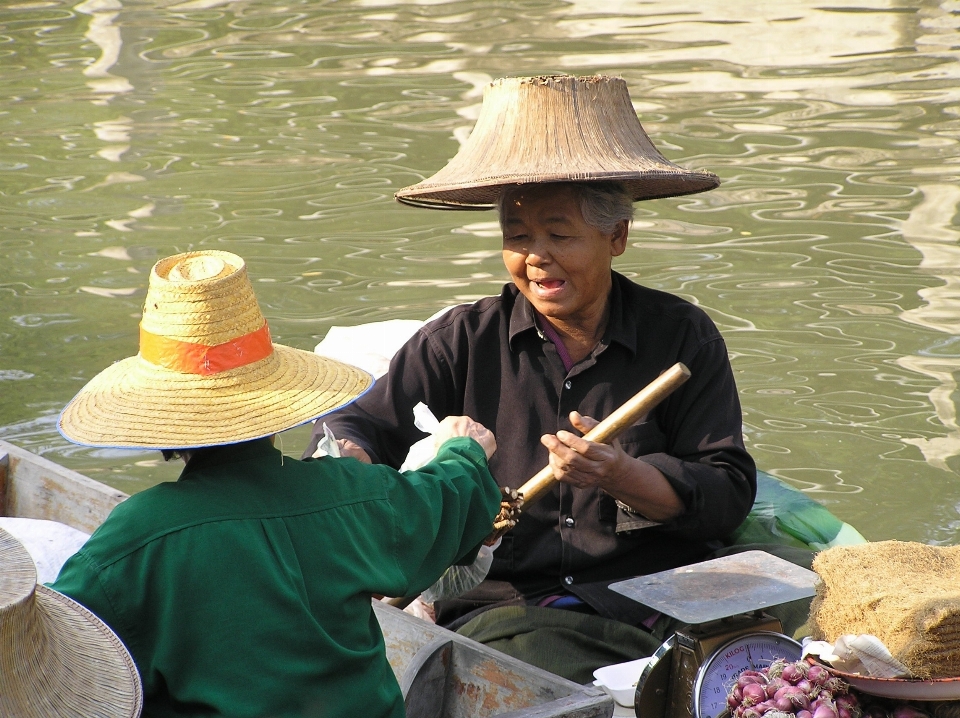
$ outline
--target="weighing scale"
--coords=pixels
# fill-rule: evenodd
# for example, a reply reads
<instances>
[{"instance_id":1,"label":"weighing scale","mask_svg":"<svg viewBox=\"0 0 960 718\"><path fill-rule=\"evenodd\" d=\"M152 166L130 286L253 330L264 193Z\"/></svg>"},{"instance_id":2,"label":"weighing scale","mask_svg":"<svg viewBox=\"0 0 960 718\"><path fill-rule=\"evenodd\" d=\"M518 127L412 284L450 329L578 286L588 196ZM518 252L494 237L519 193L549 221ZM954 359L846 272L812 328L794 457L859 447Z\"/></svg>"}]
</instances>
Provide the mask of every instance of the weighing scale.
<instances>
[{"instance_id":1,"label":"weighing scale","mask_svg":"<svg viewBox=\"0 0 960 718\"><path fill-rule=\"evenodd\" d=\"M759 670L778 658L794 661L801 657L801 645L781 633L782 627L778 619L763 613L764 608L813 596L817 574L762 551L749 551L717 559L611 584L612 590L687 624L662 644L640 676L635 697L637 718L716 718L727 709L726 698L738 676L746 669Z\"/></svg>"}]
</instances>

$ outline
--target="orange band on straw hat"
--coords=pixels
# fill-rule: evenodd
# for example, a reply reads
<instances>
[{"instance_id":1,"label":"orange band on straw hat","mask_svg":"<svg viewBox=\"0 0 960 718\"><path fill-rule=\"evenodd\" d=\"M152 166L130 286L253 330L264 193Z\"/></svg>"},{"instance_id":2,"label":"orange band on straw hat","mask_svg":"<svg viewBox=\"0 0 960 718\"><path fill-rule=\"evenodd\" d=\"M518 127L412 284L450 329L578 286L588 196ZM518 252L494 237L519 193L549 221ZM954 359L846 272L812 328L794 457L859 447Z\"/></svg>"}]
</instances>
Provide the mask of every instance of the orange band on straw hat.
<instances>
[{"instance_id":1,"label":"orange band on straw hat","mask_svg":"<svg viewBox=\"0 0 960 718\"><path fill-rule=\"evenodd\" d=\"M71 441L90 446L148 449L176 449L226 445L261 438L295 427L345 405L364 393L374 382L367 372L330 358L274 343L256 299L243 258L217 249L178 254L158 261L151 272L140 325L140 350L137 356L117 361L94 377L61 412L57 428ZM3 666L0 662L0 714L6 715L3 690ZM206 413L223 421L202 421Z\"/></svg>"},{"instance_id":2,"label":"orange band on straw hat","mask_svg":"<svg viewBox=\"0 0 960 718\"><path fill-rule=\"evenodd\" d=\"M257 362L268 357L274 351L268 326L265 322L260 329L219 345L211 346L181 341L154 334L140 327L140 356L150 363L180 372L207 376Z\"/></svg>"}]
</instances>

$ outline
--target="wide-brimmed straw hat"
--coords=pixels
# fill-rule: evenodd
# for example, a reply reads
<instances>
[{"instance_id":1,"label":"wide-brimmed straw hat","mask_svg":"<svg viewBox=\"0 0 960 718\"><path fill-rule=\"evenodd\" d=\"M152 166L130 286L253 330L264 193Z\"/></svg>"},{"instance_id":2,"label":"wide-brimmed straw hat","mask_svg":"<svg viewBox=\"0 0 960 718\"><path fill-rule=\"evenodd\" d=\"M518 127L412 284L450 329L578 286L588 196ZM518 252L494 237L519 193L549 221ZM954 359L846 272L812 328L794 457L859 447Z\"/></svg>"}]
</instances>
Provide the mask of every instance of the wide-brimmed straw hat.
<instances>
[{"instance_id":1,"label":"wide-brimmed straw hat","mask_svg":"<svg viewBox=\"0 0 960 718\"><path fill-rule=\"evenodd\" d=\"M86 608L60 593L36 583L36 572L33 561L24 547L6 531L0 530L0 716L7 718L134 718L140 715L142 707L142 689L136 666L124 645L108 626Z\"/></svg>"},{"instance_id":2,"label":"wide-brimmed straw hat","mask_svg":"<svg viewBox=\"0 0 960 718\"><path fill-rule=\"evenodd\" d=\"M272 343L267 325L256 301L243 259L231 253L211 250L185 253L161 260L152 269L140 329L140 354L116 363L93 378L62 411L58 427L67 440L86 445L132 448L181 449L233 443L268 436L316 418L357 398L373 384L372 376L356 367L308 352Z\"/></svg>"},{"instance_id":3,"label":"wide-brimmed straw hat","mask_svg":"<svg viewBox=\"0 0 960 718\"><path fill-rule=\"evenodd\" d=\"M528 183L621 181L634 201L690 194L717 188L720 179L711 172L689 170L668 161L658 152L643 129L632 106L625 81L610 77L539 76L497 79L485 89L481 111L473 131L456 156L444 168L426 180L398 191L395 198L406 204L441 209L491 209L504 186Z\"/></svg>"}]
</instances>

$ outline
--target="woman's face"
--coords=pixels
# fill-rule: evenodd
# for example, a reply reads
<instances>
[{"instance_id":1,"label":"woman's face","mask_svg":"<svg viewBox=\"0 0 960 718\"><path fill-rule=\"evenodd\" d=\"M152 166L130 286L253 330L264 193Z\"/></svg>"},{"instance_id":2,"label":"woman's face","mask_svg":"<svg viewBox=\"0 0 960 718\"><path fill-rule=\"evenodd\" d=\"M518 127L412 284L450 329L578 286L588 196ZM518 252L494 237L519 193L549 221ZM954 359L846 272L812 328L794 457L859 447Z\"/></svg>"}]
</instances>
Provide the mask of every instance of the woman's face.
<instances>
[{"instance_id":1,"label":"woman's face","mask_svg":"<svg viewBox=\"0 0 960 718\"><path fill-rule=\"evenodd\" d=\"M596 321L604 315L611 285L611 260L625 251L628 223L622 222L613 233L604 233L584 222L575 191L564 184L530 185L512 192L502 207L503 247L503 261L518 289L543 316L559 321L576 323Z\"/></svg>"}]
</instances>

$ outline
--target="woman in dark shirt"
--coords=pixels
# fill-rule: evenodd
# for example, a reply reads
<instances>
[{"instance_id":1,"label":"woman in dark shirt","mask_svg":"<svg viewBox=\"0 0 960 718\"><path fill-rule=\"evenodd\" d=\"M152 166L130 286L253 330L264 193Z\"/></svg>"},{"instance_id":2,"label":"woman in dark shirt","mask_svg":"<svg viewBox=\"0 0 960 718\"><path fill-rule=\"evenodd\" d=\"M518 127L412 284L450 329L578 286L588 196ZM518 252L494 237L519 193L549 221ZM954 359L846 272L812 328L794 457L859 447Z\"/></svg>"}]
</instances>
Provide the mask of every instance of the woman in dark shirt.
<instances>
[{"instance_id":1,"label":"woman in dark shirt","mask_svg":"<svg viewBox=\"0 0 960 718\"><path fill-rule=\"evenodd\" d=\"M525 509L517 526L503 537L488 579L472 592L438 607L438 621L454 626L489 605L566 606L637 626L651 617L648 610L606 589L612 581L683 565L707 557L746 517L756 493L755 465L743 446L740 405L724 342L712 321L696 306L678 297L639 286L612 270L612 259L624 253L635 200L701 191L717 185L716 175L682 169L660 157L641 128L621 79L561 77L502 80L488 88L477 127L456 158L435 176L396 194L401 201L423 206L498 209L503 235L503 260L512 280L498 296L456 308L423 327L395 356L388 373L367 396L325 419L346 452L362 460L399 466L411 444L423 436L412 425L412 407L421 400L438 416L467 414L494 431L499 447L490 469L500 485L515 488L549 462L559 483L541 501ZM581 435L678 360L691 368L692 379L610 446L586 441Z\"/></svg>"},{"instance_id":2,"label":"woman in dark shirt","mask_svg":"<svg viewBox=\"0 0 960 718\"><path fill-rule=\"evenodd\" d=\"M527 214L505 207L504 257L514 279L499 296L456 308L422 328L395 356L388 374L362 399L324 419L346 450L362 460L399 466L411 444L423 436L412 424L412 407L421 400L438 416L468 414L495 432L499 449L491 461L491 471L500 485L517 488L549 461L559 482L549 494L525 511L498 551L479 603L522 597L534 601L573 592L603 614L636 622L643 608L602 589L614 580L670 568L703 558L743 521L755 496L755 467L742 442L740 407L724 341L705 312L678 297L637 285L611 269L612 258L624 250L627 220L606 233L583 220L580 194L618 193L614 188L539 185L506 194L529 210ZM679 360L691 368L692 378L612 446L585 441L579 435ZM448 622L476 604L467 595L452 615L448 605L439 618ZM541 224L539 215L546 213L552 220Z\"/></svg>"}]
</instances>

